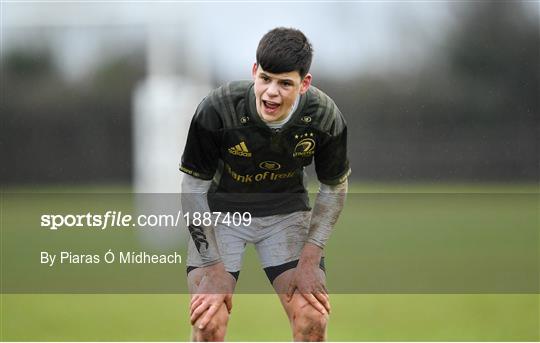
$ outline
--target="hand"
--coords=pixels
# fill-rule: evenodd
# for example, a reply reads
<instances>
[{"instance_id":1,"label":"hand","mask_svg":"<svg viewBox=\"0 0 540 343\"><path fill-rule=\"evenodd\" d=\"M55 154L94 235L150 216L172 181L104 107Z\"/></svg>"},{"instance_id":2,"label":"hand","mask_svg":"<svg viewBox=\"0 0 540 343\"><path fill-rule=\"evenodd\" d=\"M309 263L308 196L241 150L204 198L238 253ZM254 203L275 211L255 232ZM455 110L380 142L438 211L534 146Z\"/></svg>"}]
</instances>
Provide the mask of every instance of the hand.
<instances>
[{"instance_id":1,"label":"hand","mask_svg":"<svg viewBox=\"0 0 540 343\"><path fill-rule=\"evenodd\" d=\"M198 324L199 329L203 329L217 312L224 302L229 313L232 311L232 295L234 283L231 279L232 277L224 268L222 262L214 265L206 267L201 267L206 271L198 286L196 293L191 300L190 309L190 321L193 326L203 313L205 315Z\"/></svg>"},{"instance_id":2,"label":"hand","mask_svg":"<svg viewBox=\"0 0 540 343\"><path fill-rule=\"evenodd\" d=\"M295 270L287 291L287 301L291 301L293 295L296 291L302 295L308 302L323 314L330 313L331 310L328 293L325 283L325 279L319 267L320 257L320 252L314 254L306 253L309 249L304 248L304 250L297 266ZM318 259L312 257L319 255ZM316 249L321 249L316 246L315 245Z\"/></svg>"}]
</instances>

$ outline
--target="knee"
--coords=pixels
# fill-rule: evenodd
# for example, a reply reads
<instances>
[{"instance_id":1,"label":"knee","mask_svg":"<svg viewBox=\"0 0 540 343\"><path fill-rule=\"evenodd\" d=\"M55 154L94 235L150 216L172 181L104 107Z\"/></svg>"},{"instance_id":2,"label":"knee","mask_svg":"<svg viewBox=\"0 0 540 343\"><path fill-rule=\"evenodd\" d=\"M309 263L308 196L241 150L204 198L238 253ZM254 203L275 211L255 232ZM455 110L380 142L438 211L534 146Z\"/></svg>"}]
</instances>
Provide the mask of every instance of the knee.
<instances>
[{"instance_id":1,"label":"knee","mask_svg":"<svg viewBox=\"0 0 540 343\"><path fill-rule=\"evenodd\" d=\"M228 313L221 313L221 311L214 315L214 316L210 321L203 329L199 329L198 326L200 319L197 321L193 327L193 335L192 339L197 342L220 341L224 341L227 327L228 319Z\"/></svg>"},{"instance_id":2,"label":"knee","mask_svg":"<svg viewBox=\"0 0 540 343\"><path fill-rule=\"evenodd\" d=\"M326 329L328 321L328 314L323 314L308 303L306 305L294 311L292 321L294 338L298 341L324 341L326 338Z\"/></svg>"}]
</instances>

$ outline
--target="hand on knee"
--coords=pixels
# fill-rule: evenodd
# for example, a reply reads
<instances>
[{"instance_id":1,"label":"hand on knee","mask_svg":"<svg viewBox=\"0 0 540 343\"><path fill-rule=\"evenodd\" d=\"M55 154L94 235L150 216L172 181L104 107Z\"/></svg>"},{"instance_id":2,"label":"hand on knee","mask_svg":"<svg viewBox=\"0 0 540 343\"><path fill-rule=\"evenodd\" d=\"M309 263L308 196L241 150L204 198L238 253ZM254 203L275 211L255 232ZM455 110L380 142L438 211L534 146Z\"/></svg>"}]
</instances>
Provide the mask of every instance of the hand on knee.
<instances>
[{"instance_id":1,"label":"hand on knee","mask_svg":"<svg viewBox=\"0 0 540 343\"><path fill-rule=\"evenodd\" d=\"M204 317L204 315L196 321L193 327L193 335L192 339L199 342L214 341L224 341L226 332L229 315L226 309L217 312L203 329L198 328L202 317Z\"/></svg>"},{"instance_id":2,"label":"hand on knee","mask_svg":"<svg viewBox=\"0 0 540 343\"><path fill-rule=\"evenodd\" d=\"M326 338L326 329L328 321L328 314L323 314L312 306L312 305L308 303L298 308L293 312L292 322L294 338L297 341L324 341Z\"/></svg>"}]
</instances>

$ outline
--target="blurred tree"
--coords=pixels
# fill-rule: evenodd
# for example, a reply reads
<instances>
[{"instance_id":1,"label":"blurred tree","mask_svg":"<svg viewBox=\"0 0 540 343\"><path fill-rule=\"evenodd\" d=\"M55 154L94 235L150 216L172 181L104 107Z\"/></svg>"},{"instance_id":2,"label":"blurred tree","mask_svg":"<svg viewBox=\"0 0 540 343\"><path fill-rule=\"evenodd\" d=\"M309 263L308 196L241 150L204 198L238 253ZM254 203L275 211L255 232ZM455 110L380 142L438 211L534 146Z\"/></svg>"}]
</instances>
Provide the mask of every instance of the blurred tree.
<instances>
[{"instance_id":1,"label":"blurred tree","mask_svg":"<svg viewBox=\"0 0 540 343\"><path fill-rule=\"evenodd\" d=\"M538 180L539 166L538 130L539 126L540 34L538 13L527 13L539 4L493 1L450 4L456 15L455 25L448 33L446 39L433 46L432 59L437 59L412 73L369 75L342 82L327 82L321 87L330 93L346 115L352 134L350 140L350 157L355 177L363 179L425 180L465 180L469 181Z\"/></svg>"},{"instance_id":2,"label":"blurred tree","mask_svg":"<svg viewBox=\"0 0 540 343\"><path fill-rule=\"evenodd\" d=\"M464 14L464 18L451 37L449 51L449 60L454 76L461 78L460 82L467 85L470 90L468 102L477 109L476 115L497 116L499 120L516 120L511 116L523 116L538 115L538 100L540 77L539 63L540 59L540 34L539 19L537 15L530 15L525 11L533 9L532 5L519 2L487 1L476 3Z\"/></svg>"},{"instance_id":3,"label":"blurred tree","mask_svg":"<svg viewBox=\"0 0 540 343\"><path fill-rule=\"evenodd\" d=\"M5 76L16 79L17 78L35 78L42 75L49 75L54 72L53 60L50 51L44 50L32 51L31 53L20 50L13 50L6 53L3 61L2 70Z\"/></svg>"},{"instance_id":4,"label":"blurred tree","mask_svg":"<svg viewBox=\"0 0 540 343\"><path fill-rule=\"evenodd\" d=\"M2 160L0 171L0 179L3 183L64 182L94 182L98 181L127 182L131 179L131 101L132 91L137 81L143 77L143 53L133 53L105 63L97 68L91 77L79 83L71 83L64 81L54 67L50 53L27 50L14 50L5 55L1 65L2 83L2 124L0 128L0 145Z\"/></svg>"}]
</instances>

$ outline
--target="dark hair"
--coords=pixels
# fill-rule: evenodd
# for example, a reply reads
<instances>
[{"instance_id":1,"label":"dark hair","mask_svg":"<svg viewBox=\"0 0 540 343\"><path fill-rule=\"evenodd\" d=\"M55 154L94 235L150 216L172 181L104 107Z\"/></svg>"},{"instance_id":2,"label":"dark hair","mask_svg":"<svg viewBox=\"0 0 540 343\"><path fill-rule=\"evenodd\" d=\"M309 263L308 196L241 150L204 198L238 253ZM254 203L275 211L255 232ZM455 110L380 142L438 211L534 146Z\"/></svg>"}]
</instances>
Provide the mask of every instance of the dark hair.
<instances>
[{"instance_id":1,"label":"dark hair","mask_svg":"<svg viewBox=\"0 0 540 343\"><path fill-rule=\"evenodd\" d=\"M313 49L311 44L305 35L299 30L291 28L278 27L270 31L263 36L259 43L256 54L256 62L266 71L277 74L287 72L298 71L302 79L309 71L313 54Z\"/></svg>"}]
</instances>

